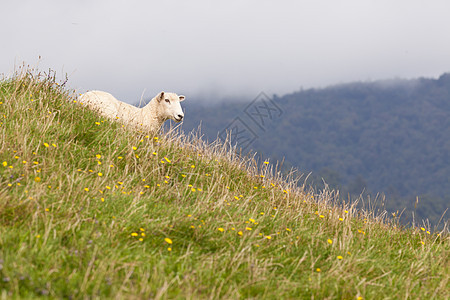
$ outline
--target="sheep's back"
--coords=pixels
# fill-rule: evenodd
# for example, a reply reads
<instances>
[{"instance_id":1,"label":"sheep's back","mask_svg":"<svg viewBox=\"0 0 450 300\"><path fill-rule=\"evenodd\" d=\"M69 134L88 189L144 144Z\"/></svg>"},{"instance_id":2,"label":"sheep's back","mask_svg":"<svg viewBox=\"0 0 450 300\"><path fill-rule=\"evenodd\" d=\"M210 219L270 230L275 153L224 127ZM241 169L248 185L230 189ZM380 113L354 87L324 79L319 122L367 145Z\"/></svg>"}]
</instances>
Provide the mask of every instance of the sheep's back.
<instances>
[{"instance_id":1,"label":"sheep's back","mask_svg":"<svg viewBox=\"0 0 450 300\"><path fill-rule=\"evenodd\" d=\"M113 96L109 93L101 91L90 91L80 96L79 101L91 109L99 113L104 116L114 120L120 120L127 123L132 122L136 119L138 108L126 103L122 102L118 100Z\"/></svg>"},{"instance_id":2,"label":"sheep's back","mask_svg":"<svg viewBox=\"0 0 450 300\"><path fill-rule=\"evenodd\" d=\"M91 91L84 94L79 97L79 102L93 110L98 112L102 115L107 117L114 118L118 115L118 108L120 105L120 101L110 94L106 92L100 91Z\"/></svg>"}]
</instances>

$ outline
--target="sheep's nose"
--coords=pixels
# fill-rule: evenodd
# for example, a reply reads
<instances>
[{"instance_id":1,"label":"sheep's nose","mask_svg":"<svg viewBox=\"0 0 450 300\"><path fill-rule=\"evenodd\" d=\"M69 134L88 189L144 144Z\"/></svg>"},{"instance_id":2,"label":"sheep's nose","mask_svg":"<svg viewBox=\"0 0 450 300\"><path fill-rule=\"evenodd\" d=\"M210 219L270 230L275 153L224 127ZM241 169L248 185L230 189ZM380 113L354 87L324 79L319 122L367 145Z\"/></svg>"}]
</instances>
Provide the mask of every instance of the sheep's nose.
<instances>
[{"instance_id":1,"label":"sheep's nose","mask_svg":"<svg viewBox=\"0 0 450 300\"><path fill-rule=\"evenodd\" d=\"M184 115L180 114L178 114L178 119L181 121L183 119Z\"/></svg>"}]
</instances>

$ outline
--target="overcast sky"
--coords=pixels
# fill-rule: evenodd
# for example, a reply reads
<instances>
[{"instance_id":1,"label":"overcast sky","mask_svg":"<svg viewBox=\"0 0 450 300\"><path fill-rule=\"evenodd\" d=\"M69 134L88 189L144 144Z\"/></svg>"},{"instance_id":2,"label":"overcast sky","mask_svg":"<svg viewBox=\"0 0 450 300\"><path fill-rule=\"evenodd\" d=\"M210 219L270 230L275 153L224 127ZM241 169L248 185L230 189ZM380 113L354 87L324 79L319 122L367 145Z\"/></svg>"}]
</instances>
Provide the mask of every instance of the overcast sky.
<instances>
[{"instance_id":1,"label":"overcast sky","mask_svg":"<svg viewBox=\"0 0 450 300\"><path fill-rule=\"evenodd\" d=\"M450 0L344 0L216 1L207 0L175 1L127 1L109 0L45 1L31 0L12 1L0 0L0 73L11 74L15 66L24 61L43 70L51 68L60 73L69 73L69 86L81 92L91 89L98 89L110 92L122 101L135 103L142 97L151 98L161 90L185 94L187 98L206 98L211 100L240 95L251 98L261 92L281 95L296 91L301 88L320 87L338 83L394 78L435 77L450 70Z\"/></svg>"}]
</instances>

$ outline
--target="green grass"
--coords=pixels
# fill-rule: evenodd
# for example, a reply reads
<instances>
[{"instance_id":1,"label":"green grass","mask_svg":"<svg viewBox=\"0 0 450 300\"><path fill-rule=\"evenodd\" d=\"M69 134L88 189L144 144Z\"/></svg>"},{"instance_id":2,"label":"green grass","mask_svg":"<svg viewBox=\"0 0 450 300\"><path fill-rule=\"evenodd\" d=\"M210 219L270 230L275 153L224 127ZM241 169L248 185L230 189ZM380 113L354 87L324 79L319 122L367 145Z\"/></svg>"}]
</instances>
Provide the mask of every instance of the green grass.
<instances>
[{"instance_id":1,"label":"green grass","mask_svg":"<svg viewBox=\"0 0 450 300\"><path fill-rule=\"evenodd\" d=\"M76 95L41 74L25 71L0 81L0 294L2 298L157 298L217 298L232 299L243 298L386 299L449 299L449 238L447 229L438 233L426 227L403 228L382 214L356 209L355 205L338 205L335 192L327 190L316 192L299 186L294 178L283 179L273 163L258 165L250 158L240 158L218 143L207 145L194 135L183 136L172 133L154 137L127 129L120 124L103 119L75 101Z\"/></svg>"}]
</instances>

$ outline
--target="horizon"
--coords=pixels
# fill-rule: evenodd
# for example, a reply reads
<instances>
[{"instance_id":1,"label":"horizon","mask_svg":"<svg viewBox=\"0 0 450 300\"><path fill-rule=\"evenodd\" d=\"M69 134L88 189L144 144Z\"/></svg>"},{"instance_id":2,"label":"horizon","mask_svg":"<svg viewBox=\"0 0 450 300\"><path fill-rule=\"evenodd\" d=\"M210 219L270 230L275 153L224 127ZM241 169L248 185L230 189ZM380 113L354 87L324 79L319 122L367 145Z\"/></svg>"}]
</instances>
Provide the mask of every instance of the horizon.
<instances>
[{"instance_id":1,"label":"horizon","mask_svg":"<svg viewBox=\"0 0 450 300\"><path fill-rule=\"evenodd\" d=\"M387 87L407 83L417 82L421 80L429 80L436 81L446 75L450 75L450 71L448 71L436 76L421 76L410 78L403 78L399 77L391 78L382 78L374 80L358 80L345 82L341 82L324 86L315 86L306 88L300 87L300 89L289 92L282 94L269 94L264 91L261 91L252 97L248 96L244 97L238 95L232 96L226 96L211 104L220 104L228 101L237 102L247 102L251 101L261 93L263 93L272 98L273 97L281 98L298 93L306 92L311 91L320 91L329 89L345 87L349 85L358 84L377 84L382 86L384 85ZM202 104L206 104L207 98L202 96L195 96L194 99ZM143 99L146 102L152 99L152 97Z\"/></svg>"}]
</instances>

